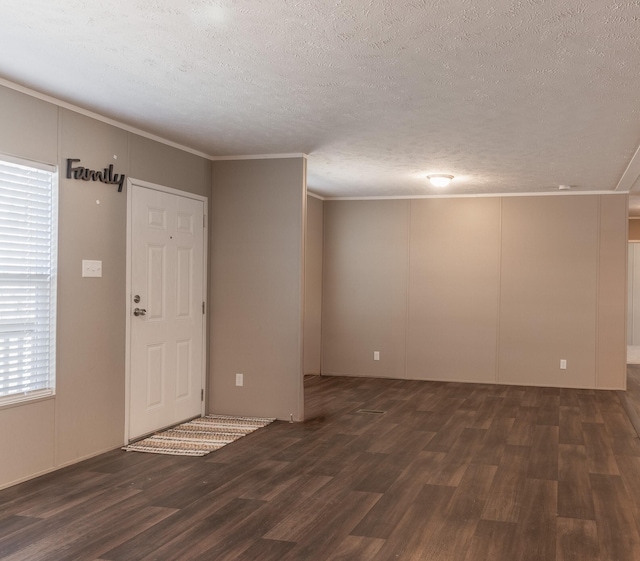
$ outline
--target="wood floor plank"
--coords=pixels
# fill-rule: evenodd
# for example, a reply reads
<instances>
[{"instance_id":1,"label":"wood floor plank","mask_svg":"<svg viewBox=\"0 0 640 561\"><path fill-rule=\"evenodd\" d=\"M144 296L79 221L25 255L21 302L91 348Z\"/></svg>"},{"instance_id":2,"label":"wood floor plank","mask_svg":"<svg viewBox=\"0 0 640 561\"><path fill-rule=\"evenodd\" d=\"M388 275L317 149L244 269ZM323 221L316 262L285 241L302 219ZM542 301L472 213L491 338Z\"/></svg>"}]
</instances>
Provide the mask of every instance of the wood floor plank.
<instances>
[{"instance_id":1,"label":"wood floor plank","mask_svg":"<svg viewBox=\"0 0 640 561\"><path fill-rule=\"evenodd\" d=\"M420 457L412 462L404 471L395 482L380 498L377 502L350 533L355 536L366 537L383 540L388 538L405 515L408 506L423 489L425 474L429 472L432 459Z\"/></svg>"},{"instance_id":2,"label":"wood floor plank","mask_svg":"<svg viewBox=\"0 0 640 561\"><path fill-rule=\"evenodd\" d=\"M463 478L440 517L434 518L431 530L419 547L412 555L411 559L420 560L427 559L435 561L446 561L452 559L463 559L473 537L482 512L487 500L497 470L497 466L475 465L469 465Z\"/></svg>"},{"instance_id":3,"label":"wood floor plank","mask_svg":"<svg viewBox=\"0 0 640 561\"><path fill-rule=\"evenodd\" d=\"M536 421L538 425L544 425L559 426L559 409L560 395L544 395L539 401L538 413Z\"/></svg>"},{"instance_id":4,"label":"wood floor plank","mask_svg":"<svg viewBox=\"0 0 640 561\"><path fill-rule=\"evenodd\" d=\"M78 501L74 500L72 506L59 512L54 516L47 517L34 524L14 532L10 536L0 535L0 558L10 557L14 553L16 559L25 558L35 558L39 555L51 554L56 557L55 547L51 547L51 536L54 535L59 543L65 544L81 537L88 531L95 528L96 524L100 524L111 519L115 512L137 511L144 503L144 499L136 489L116 489L111 490L110 494L103 490L102 494L87 493L88 498L84 501ZM89 498L98 500L92 501Z\"/></svg>"},{"instance_id":5,"label":"wood floor plank","mask_svg":"<svg viewBox=\"0 0 640 561\"><path fill-rule=\"evenodd\" d=\"M515 538L516 524L514 523L501 522L486 520L479 520L472 539L469 545L464 561L476 561L480 560L503 561L513 561L513 546Z\"/></svg>"},{"instance_id":6,"label":"wood floor plank","mask_svg":"<svg viewBox=\"0 0 640 561\"><path fill-rule=\"evenodd\" d=\"M640 557L640 539L637 522L634 516L634 508L633 501L626 489L623 480L620 476L613 475L591 474L590 478L593 491L595 515L597 527L598 542L602 561L637 561Z\"/></svg>"},{"instance_id":7,"label":"wood floor plank","mask_svg":"<svg viewBox=\"0 0 640 561\"><path fill-rule=\"evenodd\" d=\"M584 423L603 423L600 409L596 398L594 394L585 392L578 392L577 395L581 417L581 421Z\"/></svg>"},{"instance_id":8,"label":"wood floor plank","mask_svg":"<svg viewBox=\"0 0 640 561\"><path fill-rule=\"evenodd\" d=\"M523 496L523 503L515 533L513 553L513 558L522 561L530 561L551 560L555 559L556 553L557 527L557 482L539 479L526 479Z\"/></svg>"},{"instance_id":9,"label":"wood floor plank","mask_svg":"<svg viewBox=\"0 0 640 561\"><path fill-rule=\"evenodd\" d=\"M240 498L267 501L272 500L299 480L302 474L290 471L291 466L290 462L279 462L267 460L258 464L255 469L250 472L253 479L252 485L246 488L239 496Z\"/></svg>"},{"instance_id":10,"label":"wood floor plank","mask_svg":"<svg viewBox=\"0 0 640 561\"><path fill-rule=\"evenodd\" d=\"M292 542L288 542L273 540L269 540L260 538L254 542L235 558L238 561L255 561L259 559L261 561L279 561L287 555L296 544Z\"/></svg>"},{"instance_id":11,"label":"wood floor plank","mask_svg":"<svg viewBox=\"0 0 640 561\"><path fill-rule=\"evenodd\" d=\"M547 479L557 481L558 477L558 458L559 436L559 431L558 426L538 425L535 429L527 476L533 479Z\"/></svg>"},{"instance_id":12,"label":"wood floor plank","mask_svg":"<svg viewBox=\"0 0 640 561\"><path fill-rule=\"evenodd\" d=\"M594 395L601 413L612 413L616 414L625 413L624 408L622 405L615 392L603 391L597 391Z\"/></svg>"},{"instance_id":13,"label":"wood floor plank","mask_svg":"<svg viewBox=\"0 0 640 561\"><path fill-rule=\"evenodd\" d=\"M73 540L66 536L62 546L54 551L48 543L38 556L33 555L29 558L35 561L39 559L45 560L55 553L57 561L76 561L82 559L90 559L97 555L105 553L136 535L173 515L175 510L148 506L140 509L130 514L123 512L121 517L116 518L106 527L99 521L92 519L93 527L90 531L85 530ZM130 522L135 518L135 523Z\"/></svg>"},{"instance_id":14,"label":"wood floor plank","mask_svg":"<svg viewBox=\"0 0 640 561\"><path fill-rule=\"evenodd\" d=\"M443 514L453 494L454 488L445 486L433 485L425 485L417 496L409 503L401 520L397 523L393 531L372 561L395 561L399 559L413 560L420 555L427 540L433 539L435 530L440 527Z\"/></svg>"},{"instance_id":15,"label":"wood floor plank","mask_svg":"<svg viewBox=\"0 0 640 561\"><path fill-rule=\"evenodd\" d=\"M531 447L519 446L506 446L503 455L503 459L495 476L490 495L482 514L482 519L505 522L515 522L519 521L522 504L522 496L524 492L527 473L531 451Z\"/></svg>"},{"instance_id":16,"label":"wood floor plank","mask_svg":"<svg viewBox=\"0 0 640 561\"><path fill-rule=\"evenodd\" d=\"M640 441L634 427L626 413L603 411L601 414L609 436L611 444L611 450L614 455L631 455L640 456Z\"/></svg>"},{"instance_id":17,"label":"wood floor plank","mask_svg":"<svg viewBox=\"0 0 640 561\"><path fill-rule=\"evenodd\" d=\"M494 417L491 422L478 449L473 456L472 461L474 463L493 465L498 465L501 463L507 440L512 429L515 419L510 417Z\"/></svg>"},{"instance_id":18,"label":"wood floor plank","mask_svg":"<svg viewBox=\"0 0 640 561\"><path fill-rule=\"evenodd\" d=\"M616 457L616 461L623 481L625 490L634 505L634 517L639 535L640 533L640 487L637 483L640 479L640 457L624 455Z\"/></svg>"},{"instance_id":19,"label":"wood floor plank","mask_svg":"<svg viewBox=\"0 0 640 561\"><path fill-rule=\"evenodd\" d=\"M627 391L617 391L616 393L638 436L640 437L640 365L628 365L627 370Z\"/></svg>"},{"instance_id":20,"label":"wood floor plank","mask_svg":"<svg viewBox=\"0 0 640 561\"><path fill-rule=\"evenodd\" d=\"M184 534L195 531L194 527L204 519L213 521L231 518L239 513L246 514L250 509L242 510L243 506L253 507L255 503L242 499L238 499L230 493L225 495L221 494L214 498L210 495L203 497L200 502L194 502L182 509L177 510L174 514L136 535L102 555L106 559L113 561L132 559L144 559L175 539Z\"/></svg>"},{"instance_id":21,"label":"wood floor plank","mask_svg":"<svg viewBox=\"0 0 640 561\"><path fill-rule=\"evenodd\" d=\"M71 482L61 487L53 485L48 486L41 492L27 493L23 500L7 501L0 511L17 515L30 517L45 518L59 514L66 510L71 509L88 501L106 490L111 483L109 476L94 472L90 472L82 479L72 474Z\"/></svg>"},{"instance_id":22,"label":"wood floor plank","mask_svg":"<svg viewBox=\"0 0 640 561\"><path fill-rule=\"evenodd\" d=\"M453 519L480 519L488 499L490 497L492 486L498 470L497 466L476 464L468 466L460 484L455 490L451 500L445 511L448 518Z\"/></svg>"},{"instance_id":23,"label":"wood floor plank","mask_svg":"<svg viewBox=\"0 0 640 561\"><path fill-rule=\"evenodd\" d=\"M304 533L296 539L297 544L282 561L294 561L312 558L325 559L335 552L353 529L371 509L381 497L377 494L352 491L344 498L343 507L339 513L329 506L319 509L317 515L311 524L305 528Z\"/></svg>"},{"instance_id":24,"label":"wood floor plank","mask_svg":"<svg viewBox=\"0 0 640 561\"><path fill-rule=\"evenodd\" d=\"M404 419L400 419L400 425L393 425L396 429L382 435L376 427L370 433L372 444L365 450L369 452L383 454L390 456L397 457L402 464L406 465L407 459L412 459L420 450L424 449L435 435L435 432L425 431L423 426L418 423L410 422L404 422Z\"/></svg>"},{"instance_id":25,"label":"wood floor plank","mask_svg":"<svg viewBox=\"0 0 640 561\"><path fill-rule=\"evenodd\" d=\"M278 540L299 542L317 522L319 518L326 519L327 504L330 508L337 503L342 504L351 509L351 502L362 502L362 516L352 525L355 527L363 516L367 514L379 499L379 494L352 491L346 486L329 484L323 487L321 491L307 498L306 502L289 515L284 515L278 524L264 534L265 538Z\"/></svg>"},{"instance_id":26,"label":"wood floor plank","mask_svg":"<svg viewBox=\"0 0 640 561\"><path fill-rule=\"evenodd\" d=\"M640 444L615 392L435 382L316 376L305 380L306 423L276 422L203 458L174 457L114 451L0 492L0 558L12 561L248 561L253 559L287 561L406 560L507 561L639 561L640 549ZM640 368L626 396L640 407ZM356 413L362 407L385 409L383 416Z\"/></svg>"},{"instance_id":27,"label":"wood floor plank","mask_svg":"<svg viewBox=\"0 0 640 561\"><path fill-rule=\"evenodd\" d=\"M515 420L507 440L507 444L519 446L531 446L533 443L536 426L538 408L535 407L521 406L516 415Z\"/></svg>"},{"instance_id":28,"label":"wood floor plank","mask_svg":"<svg viewBox=\"0 0 640 561\"><path fill-rule=\"evenodd\" d=\"M495 417L497 411L501 409L504 399L496 396L489 395L485 395L481 402L477 407L471 421L467 426L470 428L488 429Z\"/></svg>"},{"instance_id":29,"label":"wood floor plank","mask_svg":"<svg viewBox=\"0 0 640 561\"><path fill-rule=\"evenodd\" d=\"M175 511L168 509L156 509L145 504L144 497L137 493L127 501L116 501L92 508L88 505L76 506L74 510L65 511L64 516L45 519L21 532L15 532L8 541L4 538L0 540L0 558L15 560L28 559L33 560L78 558L76 551L88 548L96 554L105 550L103 546L112 537L111 528L118 525L118 518L132 518L136 523L129 522L129 529L133 529L130 535L135 535L158 522L172 515ZM113 544L120 543L120 539L126 539L126 533L119 532Z\"/></svg>"},{"instance_id":30,"label":"wood floor plank","mask_svg":"<svg viewBox=\"0 0 640 561\"><path fill-rule=\"evenodd\" d=\"M467 427L467 424L473 419L474 415L473 411L463 410L457 410L449 413L449 417L445 424L438 430L436 435L430 439L424 449L428 451L443 452L448 452L454 445L460 436Z\"/></svg>"},{"instance_id":31,"label":"wood floor plank","mask_svg":"<svg viewBox=\"0 0 640 561\"><path fill-rule=\"evenodd\" d=\"M300 477L293 483L286 494L280 493L271 500L263 503L261 507L250 512L241 520L225 527L224 532L212 537L196 558L201 558L207 561L214 558L218 561L233 561L237 558L245 555L257 538L263 536L282 522L284 517L283 513L291 511L295 512L306 507L308 500L333 479L306 474ZM267 540L267 544L276 551L281 551L283 555L296 546L296 542L287 542L280 540ZM293 546L288 548L288 543ZM190 557L185 558L192 561Z\"/></svg>"},{"instance_id":32,"label":"wood floor plank","mask_svg":"<svg viewBox=\"0 0 640 561\"><path fill-rule=\"evenodd\" d=\"M579 406L559 406L559 444L571 444L580 445L584 444L584 437L582 429L581 416Z\"/></svg>"},{"instance_id":33,"label":"wood floor plank","mask_svg":"<svg viewBox=\"0 0 640 561\"><path fill-rule=\"evenodd\" d=\"M579 408L579 403L576 390L561 388L559 396L559 406L562 407Z\"/></svg>"},{"instance_id":34,"label":"wood floor plank","mask_svg":"<svg viewBox=\"0 0 640 561\"><path fill-rule=\"evenodd\" d=\"M495 409L494 416L501 418L510 418L514 419L517 415L522 402L526 393L526 390L514 386L506 387L506 391L504 396Z\"/></svg>"},{"instance_id":35,"label":"wood floor plank","mask_svg":"<svg viewBox=\"0 0 640 561\"><path fill-rule=\"evenodd\" d=\"M484 445L485 438L487 433L487 429L464 428L447 453L444 461L453 464L469 464L478 454Z\"/></svg>"},{"instance_id":36,"label":"wood floor plank","mask_svg":"<svg viewBox=\"0 0 640 561\"><path fill-rule=\"evenodd\" d=\"M583 561L588 560L595 561L600 559L596 522L591 520L584 520L572 518L557 518L557 554L556 561Z\"/></svg>"},{"instance_id":37,"label":"wood floor plank","mask_svg":"<svg viewBox=\"0 0 640 561\"><path fill-rule=\"evenodd\" d=\"M170 559L177 561L194 561L201 558L211 559L207 551L225 541L225 536L233 529L242 524L243 520L264 506L265 502L237 498L212 514L200 519L192 519L191 526L179 533L172 532L170 536L166 536L149 551L144 556L140 557L141 561L154 561L159 558ZM241 550L245 550L248 544L244 543L243 545L235 544ZM130 559L131 555L121 556L119 559Z\"/></svg>"},{"instance_id":38,"label":"wood floor plank","mask_svg":"<svg viewBox=\"0 0 640 561\"><path fill-rule=\"evenodd\" d=\"M610 475L618 475L619 473L614 455L611 441L605 425L602 423L583 422L583 431L586 451L590 473L594 473Z\"/></svg>"},{"instance_id":39,"label":"wood floor plank","mask_svg":"<svg viewBox=\"0 0 640 561\"><path fill-rule=\"evenodd\" d=\"M562 517L594 520L595 516L593 504L593 497L590 482L588 464L585 447L580 445L559 445L559 473L558 496L558 515Z\"/></svg>"},{"instance_id":40,"label":"wood floor plank","mask_svg":"<svg viewBox=\"0 0 640 561\"><path fill-rule=\"evenodd\" d=\"M359 561L373 558L381 549L385 542L384 540L350 535L345 538L331 555L327 559L327 561Z\"/></svg>"},{"instance_id":41,"label":"wood floor plank","mask_svg":"<svg viewBox=\"0 0 640 561\"><path fill-rule=\"evenodd\" d=\"M2 535L5 539L9 537L14 533L20 531L26 531L31 526L38 523L41 519L16 515L8 515L0 517L0 527L2 531Z\"/></svg>"}]
</instances>

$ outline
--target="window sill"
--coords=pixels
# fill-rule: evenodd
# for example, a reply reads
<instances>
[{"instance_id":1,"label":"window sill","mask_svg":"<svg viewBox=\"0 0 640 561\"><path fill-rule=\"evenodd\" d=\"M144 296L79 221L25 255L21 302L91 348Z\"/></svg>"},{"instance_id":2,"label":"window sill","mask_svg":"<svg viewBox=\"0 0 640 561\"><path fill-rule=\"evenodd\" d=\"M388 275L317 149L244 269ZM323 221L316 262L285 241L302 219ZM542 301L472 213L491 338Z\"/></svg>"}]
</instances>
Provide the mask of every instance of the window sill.
<instances>
[{"instance_id":1,"label":"window sill","mask_svg":"<svg viewBox=\"0 0 640 561\"><path fill-rule=\"evenodd\" d=\"M11 396L7 396L0 398L0 410L9 408L22 406L48 400L55 398L55 390L40 390L26 395L22 394Z\"/></svg>"}]
</instances>

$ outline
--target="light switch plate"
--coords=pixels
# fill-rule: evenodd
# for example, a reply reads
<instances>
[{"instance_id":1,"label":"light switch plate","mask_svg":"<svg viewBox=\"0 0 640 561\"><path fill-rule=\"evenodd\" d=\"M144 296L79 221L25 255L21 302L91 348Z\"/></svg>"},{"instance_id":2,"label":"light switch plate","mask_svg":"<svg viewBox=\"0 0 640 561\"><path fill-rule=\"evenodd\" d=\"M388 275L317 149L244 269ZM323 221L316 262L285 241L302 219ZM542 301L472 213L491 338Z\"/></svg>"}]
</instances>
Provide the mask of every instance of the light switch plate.
<instances>
[{"instance_id":1,"label":"light switch plate","mask_svg":"<svg viewBox=\"0 0 640 561\"><path fill-rule=\"evenodd\" d=\"M102 261L98 260L82 260L82 277L102 277Z\"/></svg>"}]
</instances>

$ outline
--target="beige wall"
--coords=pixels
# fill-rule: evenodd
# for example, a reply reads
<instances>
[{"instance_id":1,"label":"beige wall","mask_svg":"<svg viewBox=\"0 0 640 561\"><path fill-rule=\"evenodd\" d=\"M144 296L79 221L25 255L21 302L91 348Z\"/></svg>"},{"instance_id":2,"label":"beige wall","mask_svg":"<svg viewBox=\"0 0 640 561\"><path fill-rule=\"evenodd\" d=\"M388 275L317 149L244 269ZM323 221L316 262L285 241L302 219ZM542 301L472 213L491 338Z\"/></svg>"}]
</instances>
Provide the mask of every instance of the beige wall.
<instances>
[{"instance_id":1,"label":"beige wall","mask_svg":"<svg viewBox=\"0 0 640 561\"><path fill-rule=\"evenodd\" d=\"M627 356L626 341L626 326L624 320L626 312L627 284L627 244L619 243L622 236L627 239L625 229L628 210L628 199L625 195L618 197L600 197L600 223L598 261L598 305L596 322L597 330L597 345L596 388L626 388L626 360Z\"/></svg>"},{"instance_id":2,"label":"beige wall","mask_svg":"<svg viewBox=\"0 0 640 561\"><path fill-rule=\"evenodd\" d=\"M99 169L113 162L117 173L210 197L210 353L208 411L302 419L303 332L316 330L308 349L317 348L318 313L307 300L307 315L314 325L303 326L305 274L317 307L318 243L307 245L309 256L305 273L306 164L303 158L215 163L0 86L0 153L60 165L57 391L56 397L0 409L0 488L122 445L124 429L126 195L113 186L65 179L66 158L80 158L85 165ZM618 388L624 385L624 317L626 272L626 196L614 195L395 201L330 201L324 203L322 373ZM83 279L80 273L81 259L103 260L103 278ZM318 204L313 200L309 213L310 231L318 232ZM242 389L234 385L236 371L246 375ZM558 359L566 357L570 368L561 374ZM380 361L373 361L373 351L380 351Z\"/></svg>"},{"instance_id":3,"label":"beige wall","mask_svg":"<svg viewBox=\"0 0 640 561\"><path fill-rule=\"evenodd\" d=\"M627 319L627 345L640 345L640 243L634 242L628 244L628 282Z\"/></svg>"},{"instance_id":4,"label":"beige wall","mask_svg":"<svg viewBox=\"0 0 640 561\"><path fill-rule=\"evenodd\" d=\"M636 242L640 242L640 218L629 218L628 223L628 237L629 241Z\"/></svg>"},{"instance_id":5,"label":"beige wall","mask_svg":"<svg viewBox=\"0 0 640 561\"><path fill-rule=\"evenodd\" d=\"M409 200L395 200L391 201L325 201L324 226L324 259L322 333L322 374L353 376L404 377L406 332ZM380 352L380 361L373 361L374 351Z\"/></svg>"},{"instance_id":6,"label":"beige wall","mask_svg":"<svg viewBox=\"0 0 640 561\"><path fill-rule=\"evenodd\" d=\"M321 326L322 304L322 263L323 241L323 201L312 196L307 196L307 215L305 237L305 264L304 287L305 300L304 313L304 374L319 374L321 370Z\"/></svg>"},{"instance_id":7,"label":"beige wall","mask_svg":"<svg viewBox=\"0 0 640 561\"><path fill-rule=\"evenodd\" d=\"M0 87L0 153L59 165L59 227L57 369L57 392L54 398L0 409L0 446L3 456L0 466L0 488L16 482L119 446L124 439L126 252L126 192L117 193L117 186L66 179L66 158L81 158L81 164L99 170L113 162L115 172L208 196L210 188L210 162L4 87ZM97 259L103 262L103 278L81 278L81 259Z\"/></svg>"},{"instance_id":8,"label":"beige wall","mask_svg":"<svg viewBox=\"0 0 640 561\"><path fill-rule=\"evenodd\" d=\"M302 389L303 286L304 264L304 226L306 211L306 161L302 158L223 161L213 162L212 212L211 217L211 251L210 344L211 360L209 396L209 409L218 413L252 415L301 420L303 416ZM235 373L244 374L244 387L235 386Z\"/></svg>"},{"instance_id":9,"label":"beige wall","mask_svg":"<svg viewBox=\"0 0 640 561\"><path fill-rule=\"evenodd\" d=\"M498 289L500 257L500 198L481 198L477 199L451 199L417 200L411 202L409 297L407 359L407 377L411 379L454 379L462 381L485 382L494 380L496 368L496 338L498 326Z\"/></svg>"},{"instance_id":10,"label":"beige wall","mask_svg":"<svg viewBox=\"0 0 640 561\"><path fill-rule=\"evenodd\" d=\"M621 388L625 387L626 195L573 196L432 199L403 201L325 201L324 295L323 300L323 374L384 376L398 378L493 382L512 384L594 388ZM373 362L372 350L382 350L380 363ZM559 370L560 359L567 359L567 370Z\"/></svg>"},{"instance_id":11,"label":"beige wall","mask_svg":"<svg viewBox=\"0 0 640 561\"><path fill-rule=\"evenodd\" d=\"M525 383L550 386L595 387L598 241L599 230L598 219L599 197L515 197L503 199L503 221L498 381L505 383ZM559 370L560 358L568 361L567 371Z\"/></svg>"}]
</instances>

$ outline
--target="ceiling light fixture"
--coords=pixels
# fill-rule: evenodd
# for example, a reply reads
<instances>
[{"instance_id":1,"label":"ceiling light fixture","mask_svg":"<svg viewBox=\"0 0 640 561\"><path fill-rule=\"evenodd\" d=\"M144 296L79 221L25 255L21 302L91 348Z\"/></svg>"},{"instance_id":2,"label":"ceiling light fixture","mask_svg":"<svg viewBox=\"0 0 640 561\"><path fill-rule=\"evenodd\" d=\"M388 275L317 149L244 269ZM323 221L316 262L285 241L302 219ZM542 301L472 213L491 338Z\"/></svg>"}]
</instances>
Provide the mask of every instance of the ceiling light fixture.
<instances>
[{"instance_id":1,"label":"ceiling light fixture","mask_svg":"<svg viewBox=\"0 0 640 561\"><path fill-rule=\"evenodd\" d=\"M571 186L570 185L562 184L563 185L559 185L559 190L571 190Z\"/></svg>"},{"instance_id":2,"label":"ceiling light fixture","mask_svg":"<svg viewBox=\"0 0 640 561\"><path fill-rule=\"evenodd\" d=\"M451 181L454 177L453 175L443 174L433 174L427 176L431 184L436 187L444 187L448 186Z\"/></svg>"}]
</instances>

